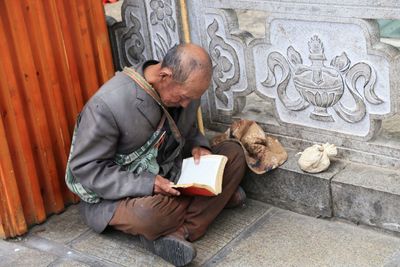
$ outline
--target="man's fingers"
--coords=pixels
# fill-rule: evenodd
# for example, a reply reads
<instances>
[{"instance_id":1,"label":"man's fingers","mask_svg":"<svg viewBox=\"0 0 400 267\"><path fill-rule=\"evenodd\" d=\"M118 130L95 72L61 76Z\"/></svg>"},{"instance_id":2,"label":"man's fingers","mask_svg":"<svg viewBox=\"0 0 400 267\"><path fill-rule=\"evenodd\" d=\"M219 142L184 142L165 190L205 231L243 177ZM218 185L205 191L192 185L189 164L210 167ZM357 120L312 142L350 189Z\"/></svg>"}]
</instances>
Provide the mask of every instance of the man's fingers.
<instances>
[{"instance_id":1,"label":"man's fingers","mask_svg":"<svg viewBox=\"0 0 400 267\"><path fill-rule=\"evenodd\" d=\"M194 159L194 161L196 165L199 164L200 161L201 151L199 148L194 148L192 151L192 155Z\"/></svg>"},{"instance_id":2,"label":"man's fingers","mask_svg":"<svg viewBox=\"0 0 400 267\"><path fill-rule=\"evenodd\" d=\"M194 159L194 161L196 165L200 163L200 154L197 153L193 155Z\"/></svg>"},{"instance_id":3,"label":"man's fingers","mask_svg":"<svg viewBox=\"0 0 400 267\"><path fill-rule=\"evenodd\" d=\"M211 151L205 148L201 147L196 147L192 149L192 155L194 159L195 164L199 164L200 162L200 157L206 155L212 154Z\"/></svg>"},{"instance_id":4,"label":"man's fingers","mask_svg":"<svg viewBox=\"0 0 400 267\"><path fill-rule=\"evenodd\" d=\"M177 190L171 187L171 185L168 181L168 183L162 184L160 187L161 191L163 191L160 193L166 195L171 196L179 196L180 194L181 193Z\"/></svg>"},{"instance_id":5,"label":"man's fingers","mask_svg":"<svg viewBox=\"0 0 400 267\"><path fill-rule=\"evenodd\" d=\"M175 189L170 187L168 190L168 193L174 196L179 196L180 194L180 192L179 191Z\"/></svg>"},{"instance_id":6,"label":"man's fingers","mask_svg":"<svg viewBox=\"0 0 400 267\"><path fill-rule=\"evenodd\" d=\"M167 179L166 179L159 175L157 175L155 180L154 189L154 193L159 194L170 196L179 196L180 194L180 192L172 187L171 186L175 184Z\"/></svg>"}]
</instances>

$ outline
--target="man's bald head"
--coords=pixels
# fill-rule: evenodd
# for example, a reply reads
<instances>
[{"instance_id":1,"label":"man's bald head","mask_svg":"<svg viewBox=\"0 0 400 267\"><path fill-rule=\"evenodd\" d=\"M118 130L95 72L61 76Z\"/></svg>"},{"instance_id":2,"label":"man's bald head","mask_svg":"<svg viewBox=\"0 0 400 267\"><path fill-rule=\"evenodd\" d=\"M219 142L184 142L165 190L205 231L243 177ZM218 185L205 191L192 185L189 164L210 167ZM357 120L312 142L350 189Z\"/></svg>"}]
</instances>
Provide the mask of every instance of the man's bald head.
<instances>
[{"instance_id":1,"label":"man's bald head","mask_svg":"<svg viewBox=\"0 0 400 267\"><path fill-rule=\"evenodd\" d=\"M199 72L205 79L210 80L212 72L212 65L210 57L204 49L199 46L192 44L180 44L176 45L169 50L163 59L161 67L169 67L172 71L172 76L175 81L180 82L185 82L191 74Z\"/></svg>"}]
</instances>

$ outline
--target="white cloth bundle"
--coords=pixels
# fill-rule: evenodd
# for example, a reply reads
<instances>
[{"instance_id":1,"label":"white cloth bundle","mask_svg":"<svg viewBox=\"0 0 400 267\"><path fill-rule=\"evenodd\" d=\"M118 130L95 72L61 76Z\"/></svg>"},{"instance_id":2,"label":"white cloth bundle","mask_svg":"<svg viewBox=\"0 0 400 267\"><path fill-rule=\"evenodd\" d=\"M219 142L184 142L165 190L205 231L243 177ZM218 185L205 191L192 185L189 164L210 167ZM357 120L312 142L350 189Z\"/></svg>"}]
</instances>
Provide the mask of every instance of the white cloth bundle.
<instances>
[{"instance_id":1,"label":"white cloth bundle","mask_svg":"<svg viewBox=\"0 0 400 267\"><path fill-rule=\"evenodd\" d=\"M321 145L317 144L307 148L302 152L298 153L301 155L298 161L299 166L303 171L311 173L317 173L321 172L325 170L329 167L330 163L330 157L337 156L337 147L333 144L326 143Z\"/></svg>"}]
</instances>

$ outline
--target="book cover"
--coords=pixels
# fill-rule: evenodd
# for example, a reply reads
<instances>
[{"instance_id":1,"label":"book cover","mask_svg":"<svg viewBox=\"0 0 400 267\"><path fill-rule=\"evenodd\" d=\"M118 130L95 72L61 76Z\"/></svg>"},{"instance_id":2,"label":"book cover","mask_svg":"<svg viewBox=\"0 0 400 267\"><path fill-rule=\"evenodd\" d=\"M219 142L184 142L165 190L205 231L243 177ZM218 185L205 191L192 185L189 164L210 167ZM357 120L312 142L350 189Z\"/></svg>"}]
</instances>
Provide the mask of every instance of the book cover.
<instances>
[{"instance_id":1,"label":"book cover","mask_svg":"<svg viewBox=\"0 0 400 267\"><path fill-rule=\"evenodd\" d=\"M220 194L222 191L222 186L223 174L225 166L227 161L227 157L222 155L204 155L206 156L201 156L199 164L195 164L193 157L189 158L183 160L181 174L176 184L173 186L182 192L182 194L191 195L214 196Z\"/></svg>"}]
</instances>

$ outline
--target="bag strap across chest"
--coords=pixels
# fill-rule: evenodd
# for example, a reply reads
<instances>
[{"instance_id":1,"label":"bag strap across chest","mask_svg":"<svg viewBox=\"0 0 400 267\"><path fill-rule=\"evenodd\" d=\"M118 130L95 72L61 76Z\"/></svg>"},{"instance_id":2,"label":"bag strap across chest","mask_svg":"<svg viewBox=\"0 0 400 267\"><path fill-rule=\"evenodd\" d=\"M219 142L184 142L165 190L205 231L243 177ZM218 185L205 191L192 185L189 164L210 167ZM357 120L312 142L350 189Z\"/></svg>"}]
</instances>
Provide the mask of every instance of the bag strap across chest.
<instances>
[{"instance_id":1,"label":"bag strap across chest","mask_svg":"<svg viewBox=\"0 0 400 267\"><path fill-rule=\"evenodd\" d=\"M174 120L170 114L167 109L163 104L160 97L153 87L138 73L133 69L132 68L124 67L123 72L131 78L148 94L158 103L163 110L166 116L172 132L176 140L180 143L182 143L182 137L180 132Z\"/></svg>"}]
</instances>

